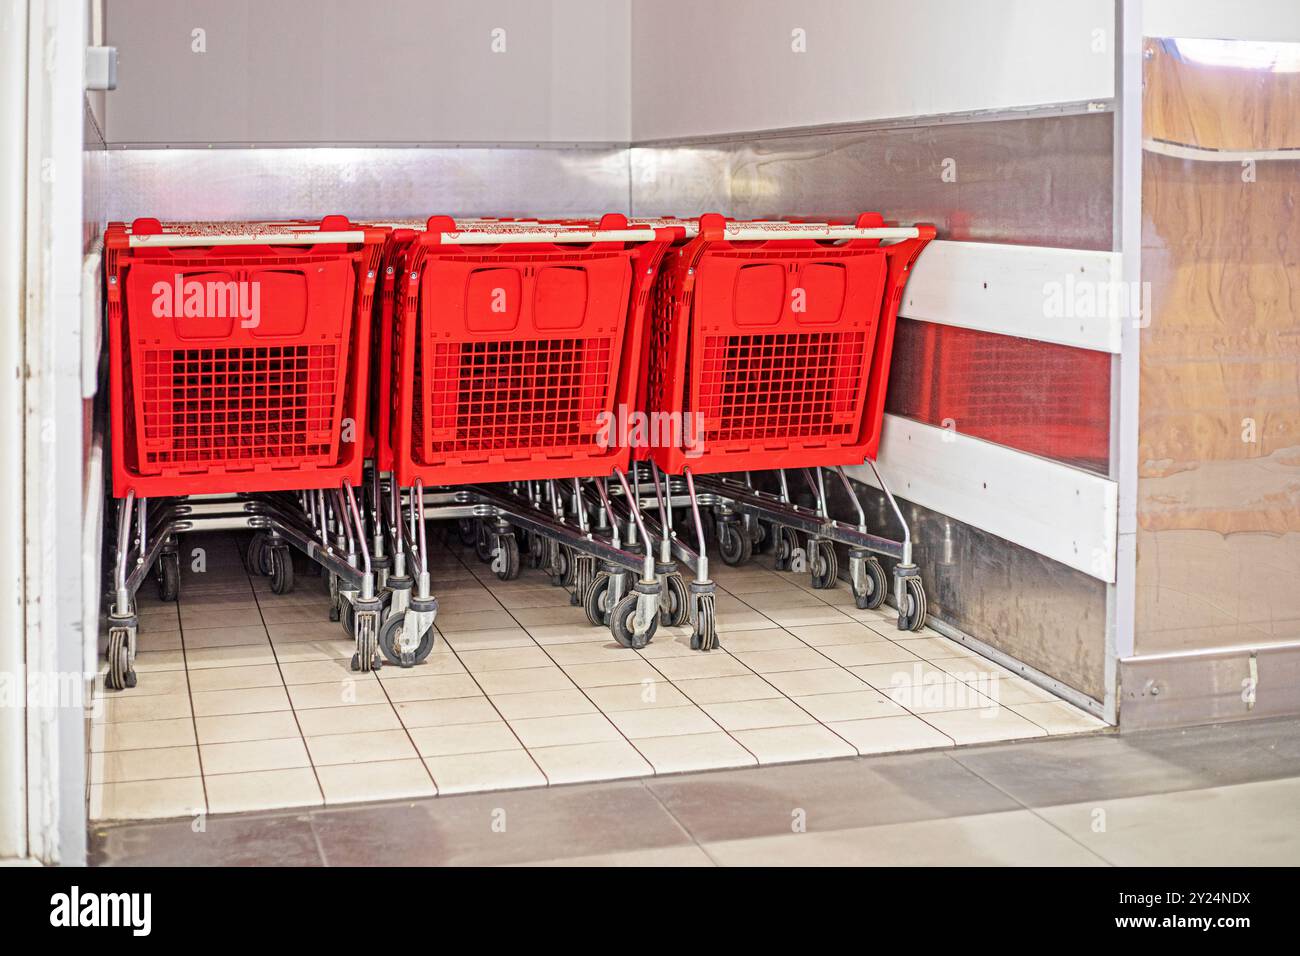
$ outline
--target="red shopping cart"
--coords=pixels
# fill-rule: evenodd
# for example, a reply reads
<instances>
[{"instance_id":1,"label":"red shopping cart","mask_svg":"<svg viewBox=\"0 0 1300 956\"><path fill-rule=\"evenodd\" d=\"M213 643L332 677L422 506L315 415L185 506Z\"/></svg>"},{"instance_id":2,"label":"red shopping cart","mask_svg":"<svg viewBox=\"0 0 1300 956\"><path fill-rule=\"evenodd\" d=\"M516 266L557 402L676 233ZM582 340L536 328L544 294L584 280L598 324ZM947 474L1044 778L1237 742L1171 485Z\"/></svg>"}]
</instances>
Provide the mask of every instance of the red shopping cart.
<instances>
[{"instance_id":1,"label":"red shopping cart","mask_svg":"<svg viewBox=\"0 0 1300 956\"><path fill-rule=\"evenodd\" d=\"M337 487L344 478L360 481L365 430L371 301L385 230L356 228L343 217L327 217L318 224L199 223L164 226L153 218L110 224L106 232L114 495L150 497Z\"/></svg>"}]
</instances>

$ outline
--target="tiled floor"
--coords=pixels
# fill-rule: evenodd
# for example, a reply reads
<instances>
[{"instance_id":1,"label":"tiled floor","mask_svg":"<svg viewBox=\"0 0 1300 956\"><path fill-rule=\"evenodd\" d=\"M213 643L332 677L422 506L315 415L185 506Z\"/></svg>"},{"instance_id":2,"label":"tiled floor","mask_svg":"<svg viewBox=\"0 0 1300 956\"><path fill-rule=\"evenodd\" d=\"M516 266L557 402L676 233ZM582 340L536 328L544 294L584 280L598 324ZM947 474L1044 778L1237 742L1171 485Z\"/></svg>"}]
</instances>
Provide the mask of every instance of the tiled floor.
<instances>
[{"instance_id":1,"label":"tiled floor","mask_svg":"<svg viewBox=\"0 0 1300 956\"><path fill-rule=\"evenodd\" d=\"M1293 718L1136 734L1079 735L913 753L663 776L581 785L210 817L201 828L189 819L96 826L91 830L90 861L100 865L706 865L1058 865L1239 866L1300 865L1300 719Z\"/></svg>"},{"instance_id":2,"label":"tiled floor","mask_svg":"<svg viewBox=\"0 0 1300 956\"><path fill-rule=\"evenodd\" d=\"M847 586L815 592L803 576L773 572L761 556L740 570L715 565L722 650L707 654L690 651L688 628L661 630L642 652L619 647L537 571L505 584L457 545L435 552L439 639L429 661L413 669L386 667L372 675L349 670L352 643L328 620L322 580L301 570L294 594L273 596L264 579L245 575L233 536L196 537L185 542L180 604L158 603L151 581L141 590L139 686L127 692L100 692L92 723L91 816L104 821L314 806L572 783L922 749L1098 730L1103 723L928 629L917 634L897 632L891 613L857 610Z\"/></svg>"}]
</instances>

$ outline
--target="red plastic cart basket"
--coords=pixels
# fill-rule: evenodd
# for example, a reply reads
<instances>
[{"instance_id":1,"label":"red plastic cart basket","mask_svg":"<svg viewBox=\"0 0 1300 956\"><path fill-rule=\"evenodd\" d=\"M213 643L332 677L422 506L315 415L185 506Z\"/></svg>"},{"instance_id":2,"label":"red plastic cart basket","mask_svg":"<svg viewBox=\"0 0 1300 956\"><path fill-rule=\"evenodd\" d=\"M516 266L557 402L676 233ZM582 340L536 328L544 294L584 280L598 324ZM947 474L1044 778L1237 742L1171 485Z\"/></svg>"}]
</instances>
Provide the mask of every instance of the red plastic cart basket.
<instances>
[{"instance_id":1,"label":"red plastic cart basket","mask_svg":"<svg viewBox=\"0 0 1300 956\"><path fill-rule=\"evenodd\" d=\"M617 427L620 408L634 409L645 308L652 283L672 231L630 226L622 215L606 215L596 223L573 221L559 223L501 222L460 226L449 217L431 217L424 233L394 238L398 276L392 354L394 381L389 437L398 484L440 485L591 476L627 466L628 452Z\"/></svg>"},{"instance_id":2,"label":"red plastic cart basket","mask_svg":"<svg viewBox=\"0 0 1300 956\"><path fill-rule=\"evenodd\" d=\"M897 308L912 264L935 233L934 226L887 227L879 214L861 214L853 225L784 221L734 222L712 214L699 218L697 235L669 255L654 289L646 403L652 418L677 423L682 442L656 444L651 456L667 473L678 474L686 467L697 473L858 464L877 453Z\"/></svg>"},{"instance_id":3,"label":"red plastic cart basket","mask_svg":"<svg viewBox=\"0 0 1300 956\"><path fill-rule=\"evenodd\" d=\"M319 222L162 224L151 218L110 224L105 233L114 495L148 497L337 487L345 478L360 482L365 428L371 301L385 230L355 227L345 217L331 216Z\"/></svg>"}]
</instances>

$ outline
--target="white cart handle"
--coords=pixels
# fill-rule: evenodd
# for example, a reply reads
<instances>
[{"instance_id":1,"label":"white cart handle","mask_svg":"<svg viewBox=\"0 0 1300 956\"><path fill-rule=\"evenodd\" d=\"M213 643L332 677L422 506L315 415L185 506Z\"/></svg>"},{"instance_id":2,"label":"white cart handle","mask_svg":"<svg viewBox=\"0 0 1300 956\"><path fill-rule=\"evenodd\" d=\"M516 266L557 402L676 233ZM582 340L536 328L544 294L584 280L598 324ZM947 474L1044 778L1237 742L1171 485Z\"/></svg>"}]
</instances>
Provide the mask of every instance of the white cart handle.
<instances>
[{"instance_id":1,"label":"white cart handle","mask_svg":"<svg viewBox=\"0 0 1300 956\"><path fill-rule=\"evenodd\" d=\"M247 234L187 235L162 233L139 235L132 234L129 238L129 247L201 247L243 245L311 245L329 243L363 243L367 234L363 231L317 232L304 231L300 232L251 233Z\"/></svg>"},{"instance_id":2,"label":"white cart handle","mask_svg":"<svg viewBox=\"0 0 1300 956\"><path fill-rule=\"evenodd\" d=\"M608 230L532 228L511 229L505 228L499 230L477 229L440 233L443 242L458 245L479 245L517 243L585 243L608 242L649 242L656 238L655 232L649 228Z\"/></svg>"},{"instance_id":3,"label":"white cart handle","mask_svg":"<svg viewBox=\"0 0 1300 956\"><path fill-rule=\"evenodd\" d=\"M914 227L863 227L802 223L768 223L762 224L728 223L724 228L723 238L727 241L760 241L769 239L830 240L875 239L889 241L899 241L920 237L920 231Z\"/></svg>"}]
</instances>

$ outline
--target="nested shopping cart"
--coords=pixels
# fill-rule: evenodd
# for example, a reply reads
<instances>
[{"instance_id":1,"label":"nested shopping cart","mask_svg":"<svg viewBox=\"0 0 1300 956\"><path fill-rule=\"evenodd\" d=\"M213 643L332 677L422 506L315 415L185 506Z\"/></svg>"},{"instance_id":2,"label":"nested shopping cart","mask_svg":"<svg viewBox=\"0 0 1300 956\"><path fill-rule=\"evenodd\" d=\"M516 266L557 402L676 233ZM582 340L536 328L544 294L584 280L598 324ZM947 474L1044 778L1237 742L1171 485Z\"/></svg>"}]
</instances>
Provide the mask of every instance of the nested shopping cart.
<instances>
[{"instance_id":1,"label":"nested shopping cart","mask_svg":"<svg viewBox=\"0 0 1300 956\"><path fill-rule=\"evenodd\" d=\"M925 619L924 590L911 556L910 537L902 514L877 471L876 477L904 528L902 542L867 533L865 514L842 467L867 463L875 471L897 311L912 264L936 233L932 225L888 226L879 214L865 213L849 224L775 220L735 222L713 214L702 216L690 236L667 256L654 291L646 395L649 412L679 425L680 441L656 444L649 458L668 476L683 476L689 502L698 506L697 489L716 510L718 546L725 563L737 565L748 558L755 544L770 539L780 568L810 571L814 587L833 587L839 573L834 543L849 546L850 578L859 607L878 607L887 595L886 576L873 552L899 558L894 574L900 627L919 630ZM857 529L830 520L823 468L835 469L858 513ZM811 510L794 504L785 469L799 469L806 477L817 506ZM774 470L780 491L758 492L749 478L752 470ZM807 547L800 547L797 531L807 535Z\"/></svg>"},{"instance_id":2,"label":"nested shopping cart","mask_svg":"<svg viewBox=\"0 0 1300 956\"><path fill-rule=\"evenodd\" d=\"M250 558L271 576L274 591L292 587L291 543L350 583L366 632L378 630L378 610L367 558L357 561L356 544L335 553L331 535L356 539L362 530L352 489L362 478L370 348L371 303L385 230L356 227L344 217L331 216L317 222L163 224L153 218L110 224L105 233L113 494L120 500L113 614L110 618L108 682L113 687L133 686L136 624L134 597L143 579L154 567L163 599L175 599L179 582L176 534L195 529L250 528L258 532Z\"/></svg>"},{"instance_id":3,"label":"nested shopping cart","mask_svg":"<svg viewBox=\"0 0 1300 956\"><path fill-rule=\"evenodd\" d=\"M620 415L635 407L647 302L660 259L675 232L631 225L619 214L597 220L460 222L444 216L429 218L423 230L395 230L384 271L394 278L390 330L379 333L390 345L391 408L379 416L378 458L392 469L388 520L393 554L392 604L379 641L391 660L417 660L428 652L436 603L431 592L423 536L426 516L457 517L475 529L475 544L503 580L516 577L522 564L519 532L524 532L530 556L560 579L578 578L574 593L586 595L597 561L639 574L629 612L610 626L630 640L656 615L661 584L647 539L645 559L624 548L613 530L607 540L588 524L587 498L595 494L606 503L601 515L613 514L606 479L625 485L630 449L619 431Z\"/></svg>"}]
</instances>

